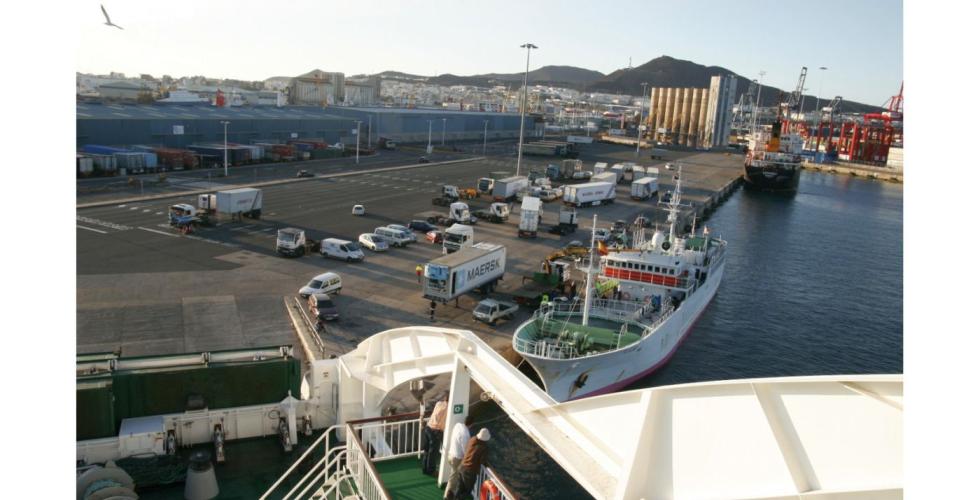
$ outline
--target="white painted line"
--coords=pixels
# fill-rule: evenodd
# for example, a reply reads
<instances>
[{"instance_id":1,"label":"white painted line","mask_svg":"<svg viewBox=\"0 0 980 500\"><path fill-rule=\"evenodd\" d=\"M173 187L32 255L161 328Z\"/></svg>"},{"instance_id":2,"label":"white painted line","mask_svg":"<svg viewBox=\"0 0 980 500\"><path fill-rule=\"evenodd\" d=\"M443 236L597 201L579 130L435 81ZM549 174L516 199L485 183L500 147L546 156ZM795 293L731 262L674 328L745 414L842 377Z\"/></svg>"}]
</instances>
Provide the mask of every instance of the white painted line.
<instances>
[{"instance_id":1,"label":"white painted line","mask_svg":"<svg viewBox=\"0 0 980 500\"><path fill-rule=\"evenodd\" d=\"M121 208L127 207L126 206L126 204L121 204L116 207Z\"/></svg>"},{"instance_id":2,"label":"white painted line","mask_svg":"<svg viewBox=\"0 0 980 500\"><path fill-rule=\"evenodd\" d=\"M80 225L76 225L77 228L83 229L95 232L102 234L107 234L107 232L105 231L100 230Z\"/></svg>"},{"instance_id":3,"label":"white painted line","mask_svg":"<svg viewBox=\"0 0 980 500\"><path fill-rule=\"evenodd\" d=\"M146 209L142 210L143 213L147 213L151 211L150 209Z\"/></svg>"},{"instance_id":4,"label":"white painted line","mask_svg":"<svg viewBox=\"0 0 980 500\"><path fill-rule=\"evenodd\" d=\"M170 237L179 237L179 235L172 233L165 232L140 226L139 225L138 229L158 234Z\"/></svg>"},{"instance_id":5,"label":"white painted line","mask_svg":"<svg viewBox=\"0 0 980 500\"><path fill-rule=\"evenodd\" d=\"M263 232L267 231L271 231L275 229L274 228L268 227L266 228L259 230Z\"/></svg>"},{"instance_id":6,"label":"white painted line","mask_svg":"<svg viewBox=\"0 0 980 500\"><path fill-rule=\"evenodd\" d=\"M130 210L136 210L140 208L141 207L135 206L134 207L130 207Z\"/></svg>"},{"instance_id":7,"label":"white painted line","mask_svg":"<svg viewBox=\"0 0 980 500\"><path fill-rule=\"evenodd\" d=\"M153 215L163 215L163 212L157 212Z\"/></svg>"}]
</instances>

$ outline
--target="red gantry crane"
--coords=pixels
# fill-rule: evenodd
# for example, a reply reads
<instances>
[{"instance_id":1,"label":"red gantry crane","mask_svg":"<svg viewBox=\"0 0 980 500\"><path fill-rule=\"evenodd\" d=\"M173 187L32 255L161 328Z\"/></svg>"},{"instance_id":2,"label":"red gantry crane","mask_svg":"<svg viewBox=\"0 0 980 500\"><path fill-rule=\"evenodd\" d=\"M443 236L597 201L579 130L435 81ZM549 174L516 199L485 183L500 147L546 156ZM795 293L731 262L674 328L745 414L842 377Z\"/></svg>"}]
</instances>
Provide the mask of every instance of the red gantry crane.
<instances>
[{"instance_id":1,"label":"red gantry crane","mask_svg":"<svg viewBox=\"0 0 980 500\"><path fill-rule=\"evenodd\" d=\"M887 110L879 113L868 113L863 116L863 122L851 121L842 124L838 147L841 159L855 161L883 164L887 161L889 149L893 146L901 146L903 141L902 131L903 113L903 100L904 82L899 93L888 100L883 106Z\"/></svg>"}]
</instances>

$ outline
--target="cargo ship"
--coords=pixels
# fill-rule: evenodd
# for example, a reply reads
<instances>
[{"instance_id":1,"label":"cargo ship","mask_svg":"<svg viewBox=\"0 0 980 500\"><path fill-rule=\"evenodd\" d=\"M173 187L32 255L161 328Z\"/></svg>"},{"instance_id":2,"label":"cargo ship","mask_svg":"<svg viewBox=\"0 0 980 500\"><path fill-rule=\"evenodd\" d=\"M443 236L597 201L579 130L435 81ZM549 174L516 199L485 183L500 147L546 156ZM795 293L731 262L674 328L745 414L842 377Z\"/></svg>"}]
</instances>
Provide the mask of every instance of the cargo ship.
<instances>
[{"instance_id":1,"label":"cargo ship","mask_svg":"<svg viewBox=\"0 0 980 500\"><path fill-rule=\"evenodd\" d=\"M716 292L724 272L727 241L709 235L706 227L701 235L678 235L681 192L681 174L679 170L670 200L666 205L669 229L666 233L658 229L648 241L640 228L633 241L640 243L627 250L609 251L597 258L594 231L588 266L582 269L587 277L582 300L554 301L543 306L527 321L517 328L512 341L514 350L523 356L540 378L548 394L557 401L573 400L615 391L655 371L672 357ZM617 289L613 298L598 298L603 292Z\"/></svg>"},{"instance_id":2,"label":"cargo ship","mask_svg":"<svg viewBox=\"0 0 980 500\"><path fill-rule=\"evenodd\" d=\"M782 134L782 119L777 119L767 130L761 129L754 131L748 143L743 174L746 188L755 190L791 193L797 191L801 169L803 140L798 134L792 133Z\"/></svg>"}]
</instances>

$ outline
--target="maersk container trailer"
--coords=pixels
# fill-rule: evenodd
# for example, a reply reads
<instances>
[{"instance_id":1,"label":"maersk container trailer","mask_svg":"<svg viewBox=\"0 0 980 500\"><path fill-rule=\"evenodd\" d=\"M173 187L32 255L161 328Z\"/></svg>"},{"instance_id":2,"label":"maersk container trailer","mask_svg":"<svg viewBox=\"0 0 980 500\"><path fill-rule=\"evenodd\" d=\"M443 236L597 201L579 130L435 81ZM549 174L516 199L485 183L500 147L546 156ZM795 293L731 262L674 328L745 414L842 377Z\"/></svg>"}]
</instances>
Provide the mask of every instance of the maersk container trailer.
<instances>
[{"instance_id":1,"label":"maersk container trailer","mask_svg":"<svg viewBox=\"0 0 980 500\"><path fill-rule=\"evenodd\" d=\"M616 185L609 182L591 182L587 183L574 185L565 185L564 192L563 202L567 205L579 207L612 203L615 199L616 195Z\"/></svg>"},{"instance_id":2,"label":"maersk container trailer","mask_svg":"<svg viewBox=\"0 0 980 500\"><path fill-rule=\"evenodd\" d=\"M478 288L482 288L488 291L493 289L495 285L504 275L506 263L506 246L492 243L482 242L433 260L424 266L423 297L436 302L445 303Z\"/></svg>"}]
</instances>

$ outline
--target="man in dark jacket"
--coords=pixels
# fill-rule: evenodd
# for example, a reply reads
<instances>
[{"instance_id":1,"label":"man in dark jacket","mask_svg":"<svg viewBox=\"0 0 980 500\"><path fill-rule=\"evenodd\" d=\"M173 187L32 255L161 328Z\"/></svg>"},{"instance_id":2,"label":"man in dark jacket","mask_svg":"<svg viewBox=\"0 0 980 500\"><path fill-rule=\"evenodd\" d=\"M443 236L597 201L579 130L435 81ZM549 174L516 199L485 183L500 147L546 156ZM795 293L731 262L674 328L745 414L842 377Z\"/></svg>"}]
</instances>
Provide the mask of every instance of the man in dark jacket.
<instances>
[{"instance_id":1,"label":"man in dark jacket","mask_svg":"<svg viewBox=\"0 0 980 500\"><path fill-rule=\"evenodd\" d=\"M481 467L487 463L488 443L490 439L490 432L486 428L482 428L477 435L471 438L468 443L465 454L458 470L459 476L459 480L456 484L456 490L453 497L457 500L467 499L474 486Z\"/></svg>"}]
</instances>

